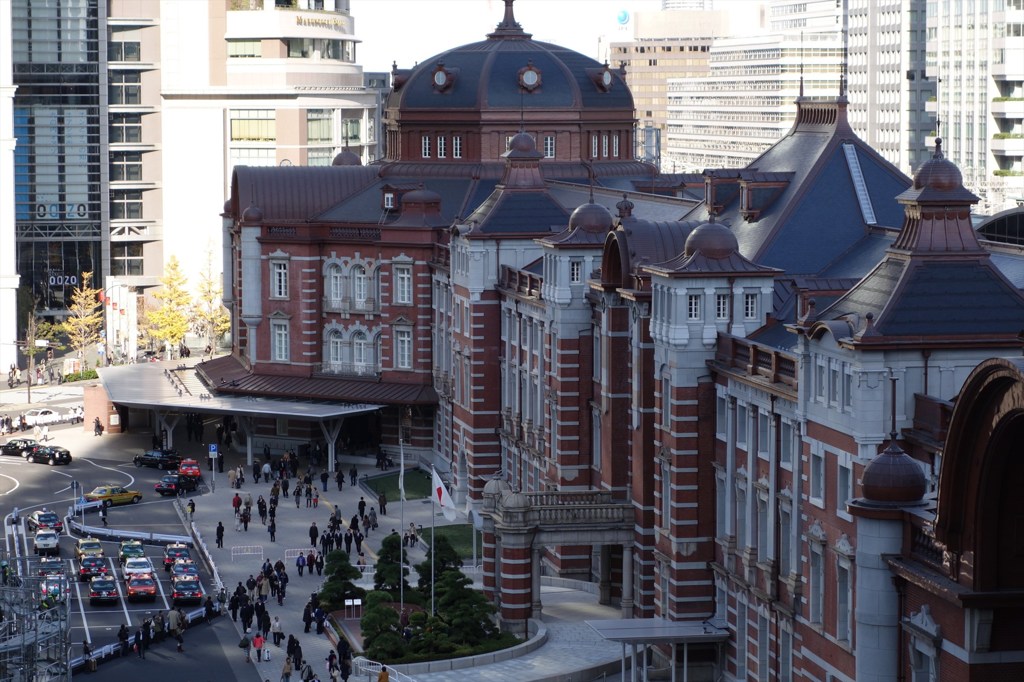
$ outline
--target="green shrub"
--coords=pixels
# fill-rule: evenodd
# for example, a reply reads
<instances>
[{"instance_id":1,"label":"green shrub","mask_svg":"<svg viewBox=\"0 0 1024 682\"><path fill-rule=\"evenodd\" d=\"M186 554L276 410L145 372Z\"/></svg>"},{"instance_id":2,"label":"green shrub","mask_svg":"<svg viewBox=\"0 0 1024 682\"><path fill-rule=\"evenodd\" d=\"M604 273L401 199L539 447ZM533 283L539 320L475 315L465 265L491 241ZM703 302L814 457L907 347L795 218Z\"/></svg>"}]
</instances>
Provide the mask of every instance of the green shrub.
<instances>
[{"instance_id":1,"label":"green shrub","mask_svg":"<svg viewBox=\"0 0 1024 682\"><path fill-rule=\"evenodd\" d=\"M88 369L83 371L64 375L63 379L64 383L67 383L85 380L93 380L98 379L98 372L94 369Z\"/></svg>"}]
</instances>

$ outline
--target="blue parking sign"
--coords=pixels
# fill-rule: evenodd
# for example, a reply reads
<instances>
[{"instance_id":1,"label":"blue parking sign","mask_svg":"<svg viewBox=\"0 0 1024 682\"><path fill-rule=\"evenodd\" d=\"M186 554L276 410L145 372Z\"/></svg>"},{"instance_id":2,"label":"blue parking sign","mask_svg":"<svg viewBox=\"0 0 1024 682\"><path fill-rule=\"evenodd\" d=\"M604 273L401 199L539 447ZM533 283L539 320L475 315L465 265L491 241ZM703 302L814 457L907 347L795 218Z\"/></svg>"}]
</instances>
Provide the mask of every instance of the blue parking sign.
<instances>
[{"instance_id":1,"label":"blue parking sign","mask_svg":"<svg viewBox=\"0 0 1024 682\"><path fill-rule=\"evenodd\" d=\"M218 445L215 443L211 443L209 446L209 457L214 458L218 457Z\"/></svg>"}]
</instances>

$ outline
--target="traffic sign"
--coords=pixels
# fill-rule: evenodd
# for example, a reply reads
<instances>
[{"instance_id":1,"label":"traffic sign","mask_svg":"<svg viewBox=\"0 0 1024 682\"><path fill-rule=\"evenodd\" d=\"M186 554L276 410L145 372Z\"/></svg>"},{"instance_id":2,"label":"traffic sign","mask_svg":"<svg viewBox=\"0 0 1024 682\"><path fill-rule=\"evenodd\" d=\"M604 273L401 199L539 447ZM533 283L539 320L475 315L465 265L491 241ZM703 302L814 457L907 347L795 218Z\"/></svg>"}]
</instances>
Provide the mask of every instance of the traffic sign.
<instances>
[{"instance_id":1,"label":"traffic sign","mask_svg":"<svg viewBox=\"0 0 1024 682\"><path fill-rule=\"evenodd\" d=\"M214 458L218 457L218 445L215 443L211 443L209 446L209 457Z\"/></svg>"}]
</instances>

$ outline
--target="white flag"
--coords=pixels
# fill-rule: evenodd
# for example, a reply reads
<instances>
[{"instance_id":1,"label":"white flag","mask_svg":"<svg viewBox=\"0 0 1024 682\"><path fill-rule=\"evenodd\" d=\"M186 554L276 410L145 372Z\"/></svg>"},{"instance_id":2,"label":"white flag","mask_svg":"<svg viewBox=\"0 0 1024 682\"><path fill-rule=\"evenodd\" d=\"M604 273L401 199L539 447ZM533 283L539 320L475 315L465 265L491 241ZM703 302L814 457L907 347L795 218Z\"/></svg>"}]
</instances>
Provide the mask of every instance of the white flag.
<instances>
[{"instance_id":1,"label":"white flag","mask_svg":"<svg viewBox=\"0 0 1024 682\"><path fill-rule=\"evenodd\" d=\"M456 512L454 503L447 490L436 471L432 468L433 501L439 505L443 514L447 520L452 521L456 519Z\"/></svg>"}]
</instances>

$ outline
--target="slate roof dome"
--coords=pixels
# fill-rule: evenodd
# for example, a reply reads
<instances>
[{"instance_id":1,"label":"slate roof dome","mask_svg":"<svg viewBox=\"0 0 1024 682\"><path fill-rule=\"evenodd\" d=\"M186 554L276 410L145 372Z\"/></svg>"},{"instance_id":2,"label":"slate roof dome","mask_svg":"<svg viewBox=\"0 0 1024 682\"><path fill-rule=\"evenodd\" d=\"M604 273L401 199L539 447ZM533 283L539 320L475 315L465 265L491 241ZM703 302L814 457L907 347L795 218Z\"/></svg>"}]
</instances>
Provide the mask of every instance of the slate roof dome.
<instances>
[{"instance_id":1,"label":"slate roof dome","mask_svg":"<svg viewBox=\"0 0 1024 682\"><path fill-rule=\"evenodd\" d=\"M261 209L253 204L250 204L245 210L242 215L242 222L247 223L258 223L264 221L264 214Z\"/></svg>"},{"instance_id":2,"label":"slate roof dome","mask_svg":"<svg viewBox=\"0 0 1024 682\"><path fill-rule=\"evenodd\" d=\"M507 510L521 510L529 508L530 505L528 499L523 493L517 491L508 493L502 498L502 507Z\"/></svg>"},{"instance_id":3,"label":"slate roof dome","mask_svg":"<svg viewBox=\"0 0 1024 682\"><path fill-rule=\"evenodd\" d=\"M921 165L914 177L914 188L919 189L927 188L945 192L952 191L962 187L962 175L957 166L945 158L941 150L942 139L935 140L936 147L932 158Z\"/></svg>"},{"instance_id":4,"label":"slate roof dome","mask_svg":"<svg viewBox=\"0 0 1024 682\"><path fill-rule=\"evenodd\" d=\"M920 466L896 444L894 436L888 447L868 464L862 475L862 486L864 499L875 503L895 506L920 502L927 489L927 484L924 473Z\"/></svg>"},{"instance_id":5,"label":"slate roof dome","mask_svg":"<svg viewBox=\"0 0 1024 682\"><path fill-rule=\"evenodd\" d=\"M709 258L726 258L738 250L738 242L736 237L730 229L723 224L711 221L702 224L693 229L688 236L685 243L685 255L689 257L698 252Z\"/></svg>"},{"instance_id":6,"label":"slate roof dome","mask_svg":"<svg viewBox=\"0 0 1024 682\"><path fill-rule=\"evenodd\" d=\"M332 162L332 166L358 166L362 165L361 158L355 153L350 150L344 150L335 156Z\"/></svg>"},{"instance_id":7,"label":"slate roof dome","mask_svg":"<svg viewBox=\"0 0 1024 682\"><path fill-rule=\"evenodd\" d=\"M569 221L569 229L580 229L585 231L604 234L611 230L614 224L614 220L611 214L605 206L595 203L591 201L576 208L571 215Z\"/></svg>"},{"instance_id":8,"label":"slate roof dome","mask_svg":"<svg viewBox=\"0 0 1024 682\"><path fill-rule=\"evenodd\" d=\"M506 0L504 18L486 40L457 47L423 60L411 70L397 73L394 90L389 97L388 108L397 107L403 111L420 110L513 110L550 109L593 112L601 109L634 110L633 98L620 73L591 58L561 46L533 40L514 19L511 2Z\"/></svg>"}]
</instances>

